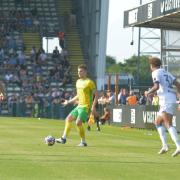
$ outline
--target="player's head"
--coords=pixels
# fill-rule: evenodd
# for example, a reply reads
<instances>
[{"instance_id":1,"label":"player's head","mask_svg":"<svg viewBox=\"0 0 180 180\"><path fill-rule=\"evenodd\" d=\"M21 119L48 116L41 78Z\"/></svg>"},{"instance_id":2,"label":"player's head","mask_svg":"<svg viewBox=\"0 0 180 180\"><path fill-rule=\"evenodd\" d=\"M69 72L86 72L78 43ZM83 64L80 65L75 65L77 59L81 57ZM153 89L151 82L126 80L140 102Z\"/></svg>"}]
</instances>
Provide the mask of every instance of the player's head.
<instances>
[{"instance_id":1,"label":"player's head","mask_svg":"<svg viewBox=\"0 0 180 180\"><path fill-rule=\"evenodd\" d=\"M78 74L79 78L86 78L87 74L87 66L84 64L82 64L78 66Z\"/></svg>"},{"instance_id":2,"label":"player's head","mask_svg":"<svg viewBox=\"0 0 180 180\"><path fill-rule=\"evenodd\" d=\"M109 112L109 111L108 107L104 107L104 112Z\"/></svg>"},{"instance_id":3,"label":"player's head","mask_svg":"<svg viewBox=\"0 0 180 180\"><path fill-rule=\"evenodd\" d=\"M149 59L149 63L152 71L155 67L155 69L160 68L161 64L161 60L159 58L155 57L150 57Z\"/></svg>"}]
</instances>

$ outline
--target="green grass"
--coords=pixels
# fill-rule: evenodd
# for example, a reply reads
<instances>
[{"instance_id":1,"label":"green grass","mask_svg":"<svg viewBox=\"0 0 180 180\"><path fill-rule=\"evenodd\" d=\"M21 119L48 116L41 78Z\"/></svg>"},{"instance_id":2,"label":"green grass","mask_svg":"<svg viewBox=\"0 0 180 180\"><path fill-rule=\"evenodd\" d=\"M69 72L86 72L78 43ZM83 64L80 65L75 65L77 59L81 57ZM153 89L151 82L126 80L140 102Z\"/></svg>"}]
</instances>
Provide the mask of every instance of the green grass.
<instances>
[{"instance_id":1,"label":"green grass","mask_svg":"<svg viewBox=\"0 0 180 180\"><path fill-rule=\"evenodd\" d=\"M139 130L135 129L106 126L102 126L102 131L100 132L96 131L96 127L94 126L91 131L86 133L88 145L88 147L83 148L75 146L79 143L79 137L74 126L66 145L56 144L51 147L44 144L44 137L51 134L55 137L59 137L64 128L64 121L41 119L42 120L27 118L0 118L0 180L50 180L58 179L77 180L128 180L167 180L171 179L175 180L179 180L180 157L172 158L171 154L175 149L175 147L169 139L171 149L167 154L160 156L157 153L161 145L156 131Z\"/></svg>"}]
</instances>

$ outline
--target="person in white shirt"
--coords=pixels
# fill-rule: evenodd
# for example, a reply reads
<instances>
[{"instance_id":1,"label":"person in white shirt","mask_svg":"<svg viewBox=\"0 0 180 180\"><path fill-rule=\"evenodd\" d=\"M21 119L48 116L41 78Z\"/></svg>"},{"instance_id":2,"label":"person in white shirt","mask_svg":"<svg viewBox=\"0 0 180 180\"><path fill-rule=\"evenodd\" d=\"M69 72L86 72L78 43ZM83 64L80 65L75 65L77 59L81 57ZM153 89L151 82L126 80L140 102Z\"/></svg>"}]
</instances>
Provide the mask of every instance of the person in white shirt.
<instances>
[{"instance_id":1,"label":"person in white shirt","mask_svg":"<svg viewBox=\"0 0 180 180\"><path fill-rule=\"evenodd\" d=\"M167 129L172 139L176 146L176 150L175 151L172 155L172 157L174 157L180 154L180 142L176 129L172 125L172 120L175 108L177 107L176 101L177 101L176 97L176 93L173 87L174 86L176 86L178 92L180 95L180 84L173 75L161 68L161 61L160 59L155 57L151 57L150 59L149 57L149 62L152 73L152 77L153 81L154 84L152 88L145 92L146 97L147 96L151 96L153 93L157 92L157 94L159 98L159 104L160 106L157 118L156 117L155 123L158 133L159 133L162 144L162 148L161 149L158 153L160 154L164 154L165 153L169 150L168 147L166 139L166 129Z\"/></svg>"}]
</instances>

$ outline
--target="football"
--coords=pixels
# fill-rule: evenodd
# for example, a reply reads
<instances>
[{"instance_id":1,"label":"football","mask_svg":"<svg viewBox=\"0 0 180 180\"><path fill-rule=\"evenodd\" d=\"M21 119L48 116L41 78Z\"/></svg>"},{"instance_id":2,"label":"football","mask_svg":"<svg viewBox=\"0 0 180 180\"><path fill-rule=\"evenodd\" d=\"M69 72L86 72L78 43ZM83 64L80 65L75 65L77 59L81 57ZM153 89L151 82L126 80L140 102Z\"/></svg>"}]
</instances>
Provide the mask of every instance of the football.
<instances>
[{"instance_id":1,"label":"football","mask_svg":"<svg viewBox=\"0 0 180 180\"><path fill-rule=\"evenodd\" d=\"M55 138L53 136L49 135L47 137L46 136L44 140L47 145L50 146L54 145L55 142Z\"/></svg>"}]
</instances>

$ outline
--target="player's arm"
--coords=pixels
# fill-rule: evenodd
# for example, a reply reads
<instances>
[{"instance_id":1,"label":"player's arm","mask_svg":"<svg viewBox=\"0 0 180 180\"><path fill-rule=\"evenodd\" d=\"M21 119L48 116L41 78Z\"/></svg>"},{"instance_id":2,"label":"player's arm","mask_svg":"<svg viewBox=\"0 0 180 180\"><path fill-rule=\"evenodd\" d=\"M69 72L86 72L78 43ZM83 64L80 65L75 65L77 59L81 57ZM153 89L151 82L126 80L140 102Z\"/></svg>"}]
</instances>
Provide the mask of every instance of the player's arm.
<instances>
[{"instance_id":1,"label":"player's arm","mask_svg":"<svg viewBox=\"0 0 180 180\"><path fill-rule=\"evenodd\" d=\"M93 93L94 99L92 105L91 111L94 116L96 113L96 105L98 101L98 92L95 88L93 91Z\"/></svg>"},{"instance_id":2,"label":"player's arm","mask_svg":"<svg viewBox=\"0 0 180 180\"><path fill-rule=\"evenodd\" d=\"M145 91L145 95L146 97L155 93L159 88L159 82L155 82L152 88L151 88L147 91Z\"/></svg>"},{"instance_id":3,"label":"player's arm","mask_svg":"<svg viewBox=\"0 0 180 180\"><path fill-rule=\"evenodd\" d=\"M78 101L78 96L77 95L75 96L71 99L69 100L65 100L62 104L65 106L69 104L70 104L74 103Z\"/></svg>"}]
</instances>

